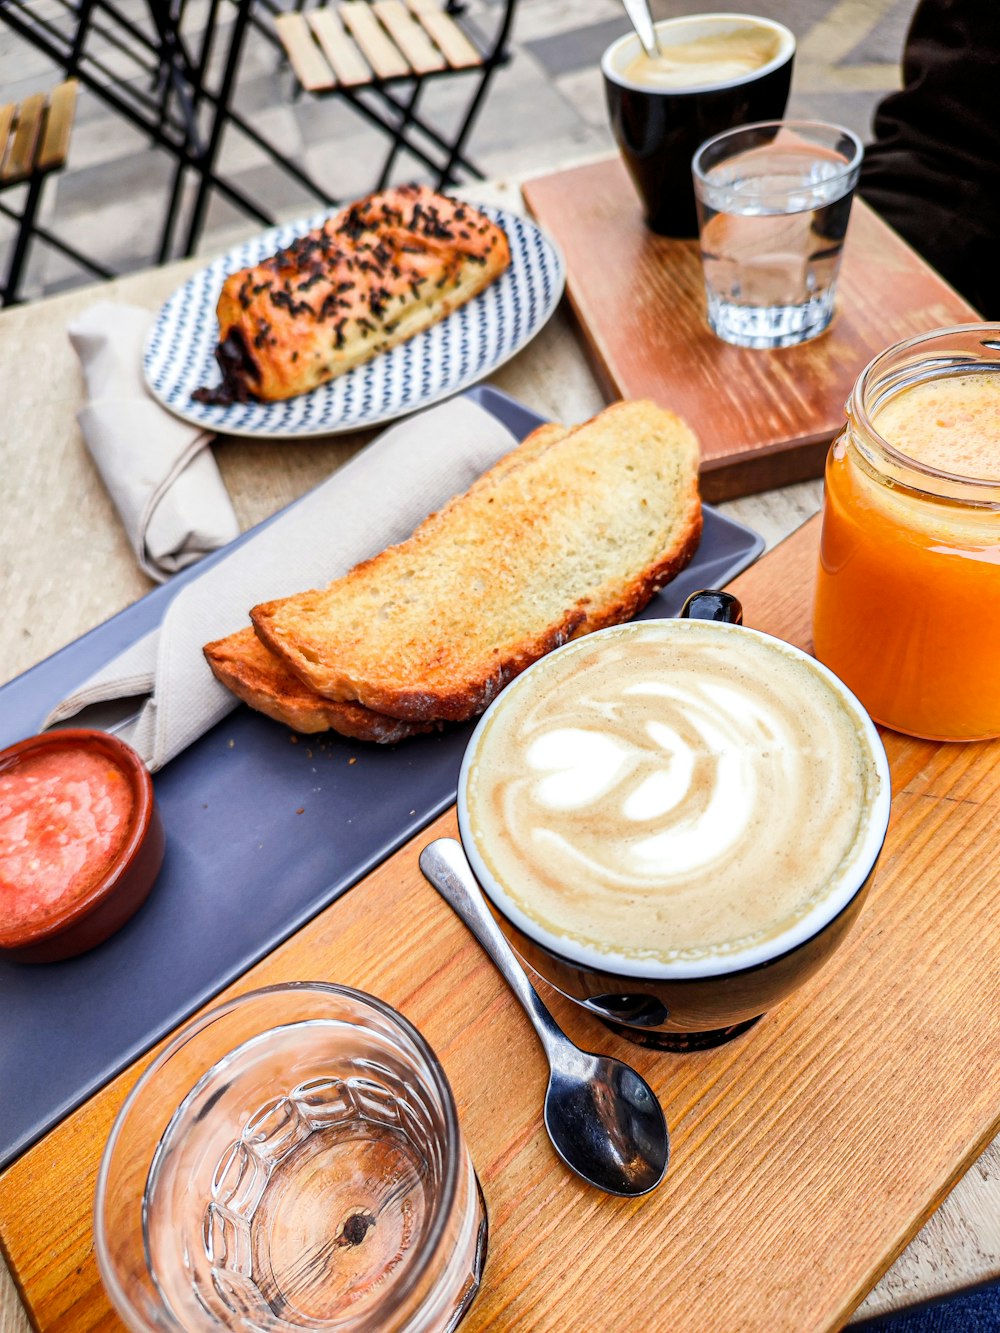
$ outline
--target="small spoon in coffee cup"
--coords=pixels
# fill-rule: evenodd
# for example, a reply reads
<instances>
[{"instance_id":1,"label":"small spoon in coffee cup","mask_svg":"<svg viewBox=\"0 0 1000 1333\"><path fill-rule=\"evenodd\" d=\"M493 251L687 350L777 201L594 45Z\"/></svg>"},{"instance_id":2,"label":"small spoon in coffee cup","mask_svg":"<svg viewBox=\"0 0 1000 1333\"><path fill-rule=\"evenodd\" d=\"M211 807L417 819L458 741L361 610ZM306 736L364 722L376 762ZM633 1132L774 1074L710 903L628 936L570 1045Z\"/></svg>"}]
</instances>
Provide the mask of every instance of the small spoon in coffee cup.
<instances>
[{"instance_id":1,"label":"small spoon in coffee cup","mask_svg":"<svg viewBox=\"0 0 1000 1333\"><path fill-rule=\"evenodd\" d=\"M419 862L423 874L463 921L503 975L533 1024L551 1068L544 1106L544 1122L553 1146L565 1164L584 1180L607 1193L638 1197L652 1190L664 1176L669 1156L669 1136L662 1109L653 1091L634 1069L619 1060L583 1052L562 1032L542 1002L492 916L462 848L456 840L444 838L434 841L421 851Z\"/></svg>"},{"instance_id":2,"label":"small spoon in coffee cup","mask_svg":"<svg viewBox=\"0 0 1000 1333\"><path fill-rule=\"evenodd\" d=\"M662 55L647 0L623 0L623 5L630 22L647 56L651 59L656 59Z\"/></svg>"}]
</instances>

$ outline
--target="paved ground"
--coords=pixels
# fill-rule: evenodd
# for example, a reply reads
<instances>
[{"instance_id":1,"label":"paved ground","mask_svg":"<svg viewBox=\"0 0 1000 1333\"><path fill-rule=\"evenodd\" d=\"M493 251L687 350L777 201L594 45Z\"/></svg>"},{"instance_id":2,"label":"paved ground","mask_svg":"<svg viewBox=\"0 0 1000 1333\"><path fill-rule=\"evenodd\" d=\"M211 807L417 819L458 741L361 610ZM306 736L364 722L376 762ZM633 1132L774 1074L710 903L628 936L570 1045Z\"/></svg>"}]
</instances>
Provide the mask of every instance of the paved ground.
<instances>
[{"instance_id":1,"label":"paved ground","mask_svg":"<svg viewBox=\"0 0 1000 1333\"><path fill-rule=\"evenodd\" d=\"M514 59L498 76L472 136L468 151L489 175L554 167L611 147L598 64L601 52L626 26L619 0L520 0L514 31ZM44 208L47 222L76 246L117 272L152 264L170 180L170 159L92 94L81 94L68 168L48 183ZM656 16L721 8L762 13L786 22L797 34L799 47L789 113L839 121L868 136L874 103L898 82L899 54L914 0L751 0L727 0L727 7L704 0L652 0ZM338 99L295 98L293 78L264 38L255 32L247 42L237 88L236 106L250 116L258 130L343 198L363 193L376 182L383 138ZM226 135L221 170L277 219L286 220L315 210L317 201L236 132ZM12 101L58 82L58 70L0 23L0 102ZM36 246L27 276L28 296L88 280L71 263L45 247ZM225 201L214 199L199 249L209 255L252 230L254 224ZM468 80L444 80L426 91L425 108L444 125L455 121L468 95ZM504 0L470 0L469 20L486 30L498 20ZM64 13L59 0L31 0L35 10L59 20ZM13 232L11 223L0 217L0 273ZM421 165L403 157L395 178L420 179ZM144 0L120 0L127 13L145 14ZM129 63L104 45L121 75L128 75ZM196 23L199 0L190 0L188 11Z\"/></svg>"}]
</instances>

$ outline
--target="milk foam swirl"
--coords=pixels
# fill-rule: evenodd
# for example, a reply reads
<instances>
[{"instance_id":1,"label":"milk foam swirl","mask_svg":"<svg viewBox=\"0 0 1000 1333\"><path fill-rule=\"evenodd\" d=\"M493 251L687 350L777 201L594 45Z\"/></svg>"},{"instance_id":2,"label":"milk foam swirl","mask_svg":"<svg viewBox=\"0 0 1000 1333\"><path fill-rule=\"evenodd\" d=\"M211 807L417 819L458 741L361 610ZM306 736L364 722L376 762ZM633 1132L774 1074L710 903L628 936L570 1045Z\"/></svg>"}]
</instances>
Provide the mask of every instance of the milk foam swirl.
<instances>
[{"instance_id":1,"label":"milk foam swirl","mask_svg":"<svg viewBox=\"0 0 1000 1333\"><path fill-rule=\"evenodd\" d=\"M551 932L621 956L671 959L728 953L782 930L815 904L858 839L870 775L857 725L844 704L807 664L750 634L723 635L687 621L662 638L604 638L558 655L496 714L482 734L468 782L468 805L476 843L490 871L525 913Z\"/></svg>"}]
</instances>

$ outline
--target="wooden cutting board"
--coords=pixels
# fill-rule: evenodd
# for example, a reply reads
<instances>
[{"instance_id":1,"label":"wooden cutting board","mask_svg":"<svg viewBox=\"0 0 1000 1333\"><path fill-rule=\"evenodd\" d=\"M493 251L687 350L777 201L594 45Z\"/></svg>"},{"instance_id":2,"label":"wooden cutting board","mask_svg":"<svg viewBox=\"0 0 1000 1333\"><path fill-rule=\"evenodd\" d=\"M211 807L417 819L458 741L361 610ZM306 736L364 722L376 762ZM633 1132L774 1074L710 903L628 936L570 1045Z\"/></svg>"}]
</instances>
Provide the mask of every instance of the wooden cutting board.
<instances>
[{"instance_id":1,"label":"wooden cutting board","mask_svg":"<svg viewBox=\"0 0 1000 1333\"><path fill-rule=\"evenodd\" d=\"M567 264L567 293L597 375L609 399L650 397L680 413L698 433L703 450L702 491L705 500L718 501L821 475L828 442L843 426L845 401L860 371L875 355L901 339L941 326L979 321L979 316L954 290L860 200L855 200L845 248L834 320L824 335L798 347L771 351L735 348L714 337L707 325L698 242L657 237L645 227L637 194L618 155L583 166L526 181L522 188L528 208L560 245Z\"/></svg>"},{"instance_id":2,"label":"wooden cutting board","mask_svg":"<svg viewBox=\"0 0 1000 1333\"><path fill-rule=\"evenodd\" d=\"M368 989L397 1006L421 1028L444 1062L489 1206L490 1244L484 1284L463 1329L664 1329L671 1333L814 1332L839 1326L998 1128L1000 1062L1000 868L994 851L1000 812L1000 744L940 745L886 734L894 785L893 818L879 876L854 933L826 970L743 1037L715 1051L679 1056L634 1047L556 996L555 1014L582 1044L630 1059L651 1082L665 1105L674 1151L666 1181L643 1201L614 1200L583 1185L558 1162L541 1127L544 1061L527 1021L476 944L419 875L417 851L434 836L455 831L450 812L258 965L226 994L289 979L330 979ZM0 1233L9 1262L40 1330L116 1326L99 1282L92 1248L91 1209L99 1153L141 1062L97 1095L0 1176ZM806 645L818 530L815 519L735 582L749 623Z\"/></svg>"}]
</instances>

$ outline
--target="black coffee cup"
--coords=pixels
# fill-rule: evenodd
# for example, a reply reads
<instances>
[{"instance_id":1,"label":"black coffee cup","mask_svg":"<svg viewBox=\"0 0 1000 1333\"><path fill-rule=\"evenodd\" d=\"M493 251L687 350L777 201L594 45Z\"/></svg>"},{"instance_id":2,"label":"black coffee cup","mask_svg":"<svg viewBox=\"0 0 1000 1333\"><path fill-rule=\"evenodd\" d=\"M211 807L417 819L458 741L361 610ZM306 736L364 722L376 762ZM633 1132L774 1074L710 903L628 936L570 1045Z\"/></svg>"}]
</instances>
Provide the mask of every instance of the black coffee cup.
<instances>
[{"instance_id":1,"label":"black coffee cup","mask_svg":"<svg viewBox=\"0 0 1000 1333\"><path fill-rule=\"evenodd\" d=\"M730 80L689 87L658 88L637 82L625 72L642 51L637 35L627 34L606 49L601 63L612 129L626 165L644 203L647 225L658 234L677 237L697 237L698 225L691 171L692 156L706 139L735 126L756 121L782 119L788 99L796 41L789 29L771 19L728 13L677 17L655 25L661 46L678 45L713 35L763 29L775 36L777 52L760 67Z\"/></svg>"},{"instance_id":2,"label":"black coffee cup","mask_svg":"<svg viewBox=\"0 0 1000 1333\"><path fill-rule=\"evenodd\" d=\"M522 960L550 985L619 1032L637 1043L677 1052L711 1048L740 1035L816 973L836 952L857 920L870 887L886 833L890 813L891 779L885 752L873 723L858 700L827 668L784 642L781 650L807 663L841 700L853 719L878 779L870 805L865 807L864 830L843 867L837 887L800 920L768 939L719 958L670 962L613 960L584 945L557 947L549 929L523 911L488 869L469 810L468 787L478 739L504 704L505 691L490 707L470 741L459 781L458 820L462 843L502 931ZM680 617L718 622L718 632L736 648L734 636L770 637L742 627L742 611L737 599L722 591L706 590L690 596ZM644 634L652 622L641 622L600 632L582 642L609 635ZM537 663L507 689L514 690L543 665ZM571 643L552 655L574 650Z\"/></svg>"}]
</instances>

